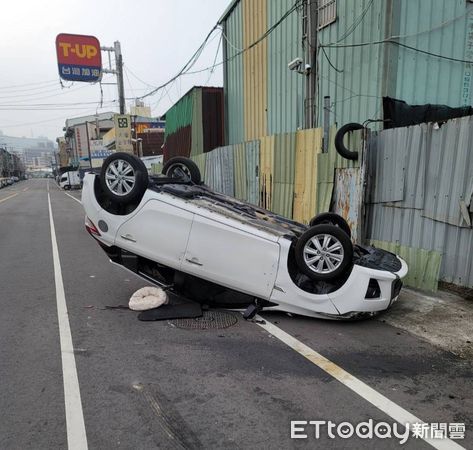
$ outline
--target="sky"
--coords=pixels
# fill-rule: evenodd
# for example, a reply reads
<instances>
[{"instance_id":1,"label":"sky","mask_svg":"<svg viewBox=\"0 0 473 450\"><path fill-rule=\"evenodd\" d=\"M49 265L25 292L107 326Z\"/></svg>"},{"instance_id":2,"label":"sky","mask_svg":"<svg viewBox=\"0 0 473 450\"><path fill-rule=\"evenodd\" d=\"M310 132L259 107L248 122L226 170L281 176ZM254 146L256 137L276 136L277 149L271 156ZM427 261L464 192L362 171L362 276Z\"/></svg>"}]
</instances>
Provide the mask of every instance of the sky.
<instances>
[{"instance_id":1,"label":"sky","mask_svg":"<svg viewBox=\"0 0 473 450\"><path fill-rule=\"evenodd\" d=\"M2 6L2 24L0 28L0 130L4 135L32 137L45 136L53 140L63 135L62 129L67 118L109 111L118 111L117 85L103 85L103 108L100 108L101 93L99 84L60 82L55 45L56 36L60 33L92 35L99 39L101 46L113 46L114 41L120 41L123 55L125 96L129 98L127 108L134 103L131 99L144 94L172 78L195 52L226 9L231 0L100 0L43 0L6 1ZM160 116L194 85L222 86L222 65L213 70L181 77L171 85L145 100L145 105L151 106L153 115ZM222 60L221 33L216 30L192 70L209 67ZM102 83L115 83L115 76L104 74ZM104 67L108 66L107 53L101 53Z\"/></svg>"}]
</instances>

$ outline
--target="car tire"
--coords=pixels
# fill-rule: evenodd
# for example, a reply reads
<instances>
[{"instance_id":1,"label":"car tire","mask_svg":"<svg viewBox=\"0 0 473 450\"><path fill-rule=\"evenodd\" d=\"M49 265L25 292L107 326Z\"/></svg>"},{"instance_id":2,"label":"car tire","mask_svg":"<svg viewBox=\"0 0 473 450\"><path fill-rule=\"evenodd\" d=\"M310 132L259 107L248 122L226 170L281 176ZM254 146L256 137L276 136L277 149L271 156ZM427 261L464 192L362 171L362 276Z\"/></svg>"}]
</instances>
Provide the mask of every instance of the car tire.
<instances>
[{"instance_id":1,"label":"car tire","mask_svg":"<svg viewBox=\"0 0 473 450\"><path fill-rule=\"evenodd\" d=\"M319 214L310 220L309 224L311 227L316 225L325 224L330 224L338 227L342 230L351 238L351 230L347 221L343 217L339 215L334 213L327 212Z\"/></svg>"},{"instance_id":2,"label":"car tire","mask_svg":"<svg viewBox=\"0 0 473 450\"><path fill-rule=\"evenodd\" d=\"M174 157L165 163L162 170L162 174L170 178L174 178L178 179L182 181L189 181L195 184L201 184L201 176L200 171L198 167L195 162L188 158L184 157Z\"/></svg>"},{"instance_id":3,"label":"car tire","mask_svg":"<svg viewBox=\"0 0 473 450\"><path fill-rule=\"evenodd\" d=\"M315 281L325 281L337 278L353 265L353 245L347 234L337 226L329 224L320 224L310 228L298 238L295 248L295 260L300 271Z\"/></svg>"},{"instance_id":4,"label":"car tire","mask_svg":"<svg viewBox=\"0 0 473 450\"><path fill-rule=\"evenodd\" d=\"M130 153L118 152L113 154L106 158L102 166L100 177L101 186L106 196L111 200L119 204L125 204L141 200L142 197L148 186L148 173L145 165L140 159Z\"/></svg>"},{"instance_id":5,"label":"car tire","mask_svg":"<svg viewBox=\"0 0 473 450\"><path fill-rule=\"evenodd\" d=\"M338 153L344 158L351 160L358 160L358 152L349 150L345 145L343 141L345 135L349 132L359 130L364 128L362 124L356 123L348 123L340 128L337 132L335 136L335 147Z\"/></svg>"}]
</instances>

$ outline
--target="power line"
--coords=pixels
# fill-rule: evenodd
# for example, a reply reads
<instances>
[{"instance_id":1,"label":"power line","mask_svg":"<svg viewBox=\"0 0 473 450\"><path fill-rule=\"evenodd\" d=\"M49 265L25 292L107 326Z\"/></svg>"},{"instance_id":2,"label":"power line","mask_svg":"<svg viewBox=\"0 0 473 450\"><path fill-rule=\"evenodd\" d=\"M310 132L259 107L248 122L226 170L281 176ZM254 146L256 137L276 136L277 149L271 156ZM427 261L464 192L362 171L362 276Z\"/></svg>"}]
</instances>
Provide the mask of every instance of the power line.
<instances>
[{"instance_id":1,"label":"power line","mask_svg":"<svg viewBox=\"0 0 473 450\"><path fill-rule=\"evenodd\" d=\"M245 48L236 53L225 60L221 62L205 68L198 70L192 71L188 71L182 75L190 75L204 72L219 66L234 59L257 45L265 39L285 20L298 8L298 4L301 0L296 0L295 4L271 27L257 40Z\"/></svg>"},{"instance_id":2,"label":"power line","mask_svg":"<svg viewBox=\"0 0 473 450\"><path fill-rule=\"evenodd\" d=\"M218 56L221 44L222 44L223 36L223 31L217 47L217 48L213 64L215 66ZM209 70L209 75L205 84L206 85L208 84L215 70L215 67L213 67L213 68Z\"/></svg>"},{"instance_id":3,"label":"power line","mask_svg":"<svg viewBox=\"0 0 473 450\"><path fill-rule=\"evenodd\" d=\"M31 95L35 95L35 91L40 91L45 89L49 89L58 84L57 80L51 83L45 84L31 88L23 89L12 89L6 88L1 90L5 90L8 89L8 91L6 92L0 92L2 94L9 93L7 94L16 93L24 93L31 92L30 96Z\"/></svg>"},{"instance_id":4,"label":"power line","mask_svg":"<svg viewBox=\"0 0 473 450\"><path fill-rule=\"evenodd\" d=\"M320 46L321 50L322 50L323 54L327 60L329 64L336 72L341 73L345 71L343 69L339 69L333 64L332 63L325 50L323 46Z\"/></svg>"},{"instance_id":5,"label":"power line","mask_svg":"<svg viewBox=\"0 0 473 450\"><path fill-rule=\"evenodd\" d=\"M207 36L203 43L190 59L179 73L165 83L157 87L148 93L137 98L142 99L154 94L178 78L183 75L188 75L206 72L234 59L257 45L265 39L285 20L296 10L297 10L302 0L296 0L293 6L272 26L259 38L247 47L241 50L225 60L221 62L205 68L193 71L189 70L196 62L203 50L210 36L217 28L218 24L215 25Z\"/></svg>"},{"instance_id":6,"label":"power line","mask_svg":"<svg viewBox=\"0 0 473 450\"><path fill-rule=\"evenodd\" d=\"M47 84L56 83L57 82L57 78L53 80L42 81L38 82L30 83L16 85L4 86L0 86L0 90L21 87L35 86Z\"/></svg>"},{"instance_id":7,"label":"power line","mask_svg":"<svg viewBox=\"0 0 473 450\"><path fill-rule=\"evenodd\" d=\"M41 100L58 97L71 93L74 93L92 86L89 84L82 86L73 87L74 85L68 86L67 90L58 92L55 90L49 92L57 92L54 94L41 97L36 97L32 99L37 100ZM9 100L19 105L21 105L26 102L30 101L30 96L28 95L26 100L23 99L16 101L13 100L18 97L14 96L14 97L7 96L5 97L0 97L0 100ZM112 77L108 77L106 80L110 79ZM45 93L47 92L42 92Z\"/></svg>"},{"instance_id":8,"label":"power line","mask_svg":"<svg viewBox=\"0 0 473 450\"><path fill-rule=\"evenodd\" d=\"M23 105L13 104L8 104L0 103L0 106L5 106L26 107L32 107L37 106L41 107L46 106L73 106L89 104L97 104L97 101L93 101L89 102L81 102L59 103L43 103L27 104ZM114 103L118 100L109 100L111 101L107 101L104 103Z\"/></svg>"},{"instance_id":9,"label":"power line","mask_svg":"<svg viewBox=\"0 0 473 450\"><path fill-rule=\"evenodd\" d=\"M148 83L143 80L136 75L129 67L124 64L124 67L125 71L129 72L136 80L142 83L142 84L152 88L154 88L157 86Z\"/></svg>"},{"instance_id":10,"label":"power line","mask_svg":"<svg viewBox=\"0 0 473 450\"><path fill-rule=\"evenodd\" d=\"M337 41L337 43L341 42L342 41L352 34L356 29L363 21L364 18L369 10L373 4L374 0L370 0L370 1L366 7L362 12L360 15L353 23Z\"/></svg>"},{"instance_id":11,"label":"power line","mask_svg":"<svg viewBox=\"0 0 473 450\"><path fill-rule=\"evenodd\" d=\"M393 37L378 41L360 43L348 44L337 44L321 45L322 48L350 48L367 46L374 45L378 45L387 43L410 49L411 50L434 57L451 61L465 63L469 64L473 64L473 60L468 60L460 59L438 54L424 50L405 44L395 41Z\"/></svg>"},{"instance_id":12,"label":"power line","mask_svg":"<svg viewBox=\"0 0 473 450\"><path fill-rule=\"evenodd\" d=\"M82 108L78 107L66 108L24 108L10 107L6 108L4 107L0 107L1 112L2 111L63 111L78 110L82 110L87 109L87 110L91 109L86 107Z\"/></svg>"},{"instance_id":13,"label":"power line","mask_svg":"<svg viewBox=\"0 0 473 450\"><path fill-rule=\"evenodd\" d=\"M152 95L161 89L167 86L172 82L178 78L187 70L193 66L202 52L210 37L217 28L217 25L215 25L205 38L203 42L196 51L186 63L182 69L173 77L165 83L155 88L151 91L137 98L142 99Z\"/></svg>"}]
</instances>

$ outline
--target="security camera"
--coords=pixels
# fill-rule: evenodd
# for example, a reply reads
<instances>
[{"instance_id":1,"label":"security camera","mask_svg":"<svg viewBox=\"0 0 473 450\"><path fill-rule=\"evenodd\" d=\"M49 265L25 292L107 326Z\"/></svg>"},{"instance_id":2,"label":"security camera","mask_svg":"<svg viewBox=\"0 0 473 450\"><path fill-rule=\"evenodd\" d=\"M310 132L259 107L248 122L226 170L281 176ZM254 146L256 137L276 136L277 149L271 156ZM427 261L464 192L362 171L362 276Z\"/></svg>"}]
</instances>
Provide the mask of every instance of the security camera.
<instances>
[{"instance_id":1,"label":"security camera","mask_svg":"<svg viewBox=\"0 0 473 450\"><path fill-rule=\"evenodd\" d=\"M303 62L301 58L297 57L288 64L288 69L294 71L294 70L298 70L301 65Z\"/></svg>"}]
</instances>

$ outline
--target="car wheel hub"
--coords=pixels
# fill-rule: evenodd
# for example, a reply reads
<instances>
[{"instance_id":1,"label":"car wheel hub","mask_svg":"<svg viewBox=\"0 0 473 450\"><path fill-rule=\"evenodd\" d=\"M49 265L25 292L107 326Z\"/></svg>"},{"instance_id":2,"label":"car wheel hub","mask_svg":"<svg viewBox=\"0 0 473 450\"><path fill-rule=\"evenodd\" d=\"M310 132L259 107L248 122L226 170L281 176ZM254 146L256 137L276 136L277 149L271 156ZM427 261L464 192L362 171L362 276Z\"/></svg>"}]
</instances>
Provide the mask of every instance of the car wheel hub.
<instances>
[{"instance_id":1,"label":"car wheel hub","mask_svg":"<svg viewBox=\"0 0 473 450\"><path fill-rule=\"evenodd\" d=\"M344 257L344 251L341 242L335 237L329 234L321 234L313 236L304 247L303 256L307 267L314 272L320 274L328 274L333 272L339 268L343 261Z\"/></svg>"},{"instance_id":2,"label":"car wheel hub","mask_svg":"<svg viewBox=\"0 0 473 450\"><path fill-rule=\"evenodd\" d=\"M176 163L169 167L168 171L168 175L172 178L176 178L181 179L187 181L191 179L191 175L189 170L184 164Z\"/></svg>"},{"instance_id":3,"label":"car wheel hub","mask_svg":"<svg viewBox=\"0 0 473 450\"><path fill-rule=\"evenodd\" d=\"M132 166L126 161L118 158L110 163L106 170L105 177L107 186L115 195L122 196L126 195L132 191L135 185L135 172Z\"/></svg>"}]
</instances>

